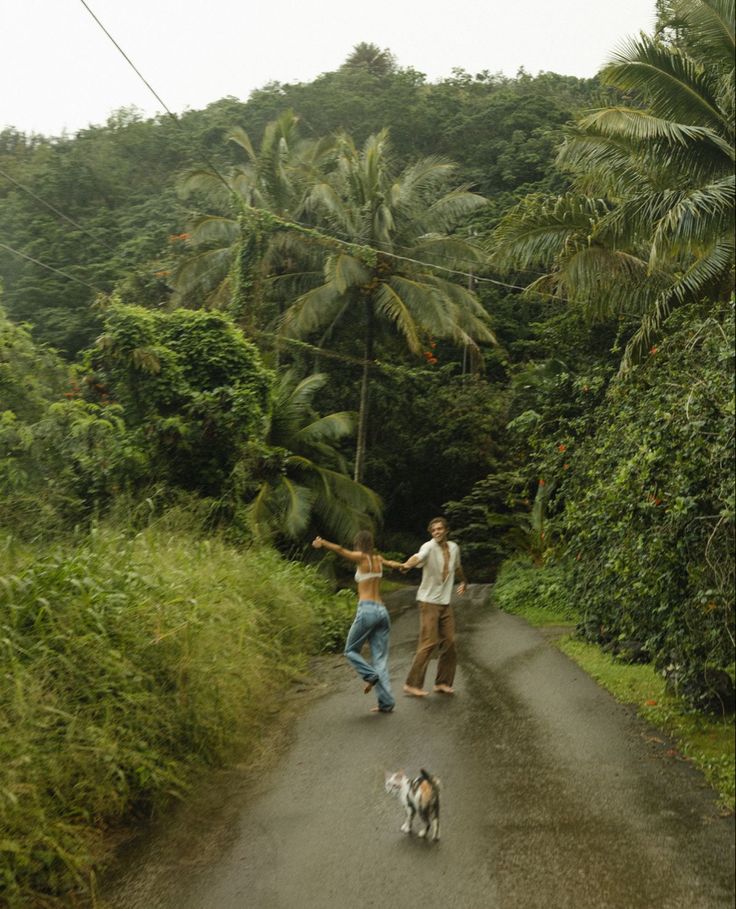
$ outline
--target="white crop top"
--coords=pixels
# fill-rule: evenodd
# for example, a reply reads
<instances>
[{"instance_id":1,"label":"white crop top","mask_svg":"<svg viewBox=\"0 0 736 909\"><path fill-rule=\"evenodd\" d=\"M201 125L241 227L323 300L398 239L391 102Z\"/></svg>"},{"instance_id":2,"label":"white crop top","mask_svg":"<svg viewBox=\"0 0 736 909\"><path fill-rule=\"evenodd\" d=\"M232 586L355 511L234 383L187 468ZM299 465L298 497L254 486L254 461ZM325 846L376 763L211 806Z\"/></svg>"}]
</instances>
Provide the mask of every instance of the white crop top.
<instances>
[{"instance_id":1,"label":"white crop top","mask_svg":"<svg viewBox=\"0 0 736 909\"><path fill-rule=\"evenodd\" d=\"M364 572L359 569L361 568L356 569L355 576L355 581L358 582L376 578L382 578L383 570L382 572L383 566L381 562L379 571L370 571ZM368 559L372 562L372 557Z\"/></svg>"}]
</instances>

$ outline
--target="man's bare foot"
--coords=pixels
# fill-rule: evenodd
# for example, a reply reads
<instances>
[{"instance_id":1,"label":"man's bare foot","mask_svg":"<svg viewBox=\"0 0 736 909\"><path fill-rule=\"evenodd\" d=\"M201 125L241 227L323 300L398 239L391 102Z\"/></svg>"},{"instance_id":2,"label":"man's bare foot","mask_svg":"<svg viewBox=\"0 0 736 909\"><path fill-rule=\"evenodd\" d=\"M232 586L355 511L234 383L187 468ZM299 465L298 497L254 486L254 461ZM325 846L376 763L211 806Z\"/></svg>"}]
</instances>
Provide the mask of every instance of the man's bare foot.
<instances>
[{"instance_id":1,"label":"man's bare foot","mask_svg":"<svg viewBox=\"0 0 736 909\"><path fill-rule=\"evenodd\" d=\"M447 694L449 695L454 694L454 688L448 685L444 684L435 684L433 690L434 692Z\"/></svg>"},{"instance_id":2,"label":"man's bare foot","mask_svg":"<svg viewBox=\"0 0 736 909\"><path fill-rule=\"evenodd\" d=\"M405 694L416 697L424 697L428 695L428 691L410 686L406 684L402 687Z\"/></svg>"},{"instance_id":3,"label":"man's bare foot","mask_svg":"<svg viewBox=\"0 0 736 909\"><path fill-rule=\"evenodd\" d=\"M365 694L369 694L377 682L377 679L372 681L368 681L365 685L363 690Z\"/></svg>"},{"instance_id":4,"label":"man's bare foot","mask_svg":"<svg viewBox=\"0 0 736 909\"><path fill-rule=\"evenodd\" d=\"M385 707L375 706L369 709L371 713L391 713L394 711L394 707Z\"/></svg>"}]
</instances>

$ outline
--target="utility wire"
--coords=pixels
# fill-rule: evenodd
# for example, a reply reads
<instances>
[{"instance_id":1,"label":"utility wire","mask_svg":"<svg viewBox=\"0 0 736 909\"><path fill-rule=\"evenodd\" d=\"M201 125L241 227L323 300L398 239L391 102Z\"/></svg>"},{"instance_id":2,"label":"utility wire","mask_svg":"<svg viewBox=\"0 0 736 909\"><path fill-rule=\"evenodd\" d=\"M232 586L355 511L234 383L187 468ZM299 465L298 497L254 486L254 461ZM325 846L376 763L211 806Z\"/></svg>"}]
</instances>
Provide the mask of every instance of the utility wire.
<instances>
[{"instance_id":1,"label":"utility wire","mask_svg":"<svg viewBox=\"0 0 736 909\"><path fill-rule=\"evenodd\" d=\"M0 169L0 174L32 198L69 223L76 229L82 232L115 254L117 252L112 246L105 241L100 239L72 218L39 196L27 187L22 184L1 168Z\"/></svg>"},{"instance_id":2,"label":"utility wire","mask_svg":"<svg viewBox=\"0 0 736 909\"><path fill-rule=\"evenodd\" d=\"M11 253L46 269L85 286L100 294L106 293L98 287L87 282L70 274L47 264L24 253L4 243L0 243L0 249L4 249Z\"/></svg>"},{"instance_id":3,"label":"utility wire","mask_svg":"<svg viewBox=\"0 0 736 909\"><path fill-rule=\"evenodd\" d=\"M130 58L92 10L85 0L79 0L100 28L166 112L182 131L189 136L177 116L171 111L158 93L135 65ZM513 284L486 277L477 276L472 273L430 263L393 253L379 250L369 247L378 254L456 275L472 279L479 282L488 283L509 289L524 290L523 286ZM221 181L228 191L233 192L232 187L227 179L221 172L204 154L200 153L202 158L212 170L213 174ZM316 229L293 220L280 219L285 226L292 226L296 228L314 230ZM341 240L337 237L331 236L320 231L316 231L326 239L337 243L350 242ZM257 211L252 205L247 208Z\"/></svg>"},{"instance_id":4,"label":"utility wire","mask_svg":"<svg viewBox=\"0 0 736 909\"><path fill-rule=\"evenodd\" d=\"M161 105L168 115L182 132L189 138L191 137L178 118L169 108L160 96L148 81L93 11L85 0L79 0L100 28L151 93ZM232 192L232 188L228 180L200 149L199 155L208 165L229 191Z\"/></svg>"}]
</instances>

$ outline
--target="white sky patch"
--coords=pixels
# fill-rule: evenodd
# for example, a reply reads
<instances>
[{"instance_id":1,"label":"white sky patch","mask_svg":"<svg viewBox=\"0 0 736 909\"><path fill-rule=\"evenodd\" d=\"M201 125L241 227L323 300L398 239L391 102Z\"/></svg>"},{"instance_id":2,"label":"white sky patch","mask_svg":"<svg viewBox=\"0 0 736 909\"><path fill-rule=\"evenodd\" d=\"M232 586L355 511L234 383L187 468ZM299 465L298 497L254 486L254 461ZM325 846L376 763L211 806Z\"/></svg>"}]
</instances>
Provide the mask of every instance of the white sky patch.
<instances>
[{"instance_id":1,"label":"white sky patch","mask_svg":"<svg viewBox=\"0 0 736 909\"><path fill-rule=\"evenodd\" d=\"M542 70L583 77L593 76L626 37L653 30L655 0L457 0L453 3L434 0L373 0L368 4L337 0L274 0L257 3L240 0L87 0L88 4L171 110L198 109L229 95L243 100L270 81L305 82L340 66L357 42L370 42L393 52L400 66L415 68L434 82L450 75L454 67L475 74L485 70L514 76L520 67L535 75ZM58 135L105 122L113 110L134 105L150 116L162 109L78 0L4 0L0 17L0 129L9 126L28 132Z\"/></svg>"}]
</instances>

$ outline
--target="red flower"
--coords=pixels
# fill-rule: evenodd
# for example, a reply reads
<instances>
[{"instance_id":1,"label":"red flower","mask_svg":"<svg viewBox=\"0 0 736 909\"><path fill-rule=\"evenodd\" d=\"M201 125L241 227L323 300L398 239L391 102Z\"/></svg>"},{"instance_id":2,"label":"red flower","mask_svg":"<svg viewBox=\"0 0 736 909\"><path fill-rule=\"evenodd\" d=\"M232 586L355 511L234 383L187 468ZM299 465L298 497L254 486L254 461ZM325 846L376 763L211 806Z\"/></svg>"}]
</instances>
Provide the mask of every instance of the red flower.
<instances>
[{"instance_id":1,"label":"red flower","mask_svg":"<svg viewBox=\"0 0 736 909\"><path fill-rule=\"evenodd\" d=\"M561 444L559 445L558 446L558 451L563 452L567 450L567 446L565 444Z\"/></svg>"},{"instance_id":2,"label":"red flower","mask_svg":"<svg viewBox=\"0 0 736 909\"><path fill-rule=\"evenodd\" d=\"M545 480L541 478L539 480L539 486L544 486L545 484Z\"/></svg>"}]
</instances>

